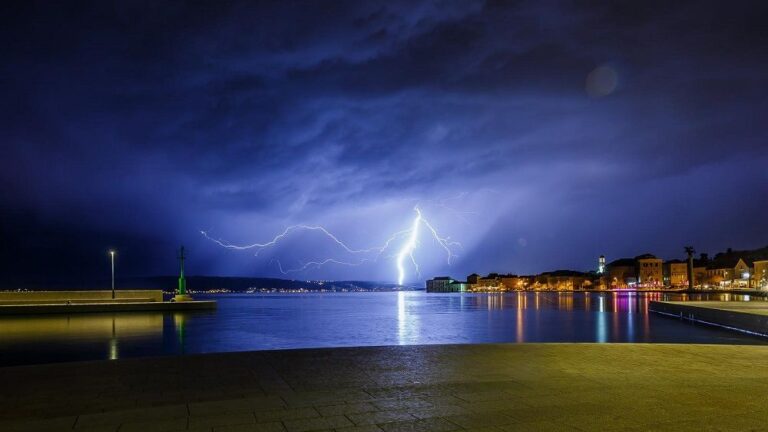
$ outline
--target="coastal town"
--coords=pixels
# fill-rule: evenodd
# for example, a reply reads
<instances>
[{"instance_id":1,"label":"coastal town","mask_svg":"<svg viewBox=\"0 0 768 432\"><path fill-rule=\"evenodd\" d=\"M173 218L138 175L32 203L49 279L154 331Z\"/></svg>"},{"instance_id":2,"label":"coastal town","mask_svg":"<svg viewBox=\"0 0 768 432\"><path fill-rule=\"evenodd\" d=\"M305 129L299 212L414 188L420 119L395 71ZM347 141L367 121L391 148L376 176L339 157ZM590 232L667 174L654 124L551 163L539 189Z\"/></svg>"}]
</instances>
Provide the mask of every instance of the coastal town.
<instances>
[{"instance_id":1,"label":"coastal town","mask_svg":"<svg viewBox=\"0 0 768 432\"><path fill-rule=\"evenodd\" d=\"M685 248L688 258L665 260L649 253L629 258L621 258L606 262L606 257L601 255L596 261L595 269L590 271L559 270L533 275L525 275L490 273L486 277L472 273L463 281L447 276L436 277L425 282L427 292L474 292L622 290L747 289L768 289L768 246L758 249L737 251L730 248L711 257L706 252L694 257L693 248Z\"/></svg>"}]
</instances>

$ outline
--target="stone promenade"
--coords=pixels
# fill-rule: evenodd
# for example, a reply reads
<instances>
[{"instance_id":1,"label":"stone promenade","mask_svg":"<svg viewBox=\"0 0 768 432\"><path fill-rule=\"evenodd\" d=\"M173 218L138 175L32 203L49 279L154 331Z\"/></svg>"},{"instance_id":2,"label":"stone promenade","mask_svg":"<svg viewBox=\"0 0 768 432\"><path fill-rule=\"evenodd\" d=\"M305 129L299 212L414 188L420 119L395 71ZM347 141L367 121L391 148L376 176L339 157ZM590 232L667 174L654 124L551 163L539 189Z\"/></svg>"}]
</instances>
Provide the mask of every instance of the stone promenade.
<instances>
[{"instance_id":1,"label":"stone promenade","mask_svg":"<svg viewBox=\"0 0 768 432\"><path fill-rule=\"evenodd\" d=\"M250 352L0 368L0 431L221 431L419 431L652 430L657 431L768 430L768 346L625 344L518 344L384 347Z\"/></svg>"}]
</instances>

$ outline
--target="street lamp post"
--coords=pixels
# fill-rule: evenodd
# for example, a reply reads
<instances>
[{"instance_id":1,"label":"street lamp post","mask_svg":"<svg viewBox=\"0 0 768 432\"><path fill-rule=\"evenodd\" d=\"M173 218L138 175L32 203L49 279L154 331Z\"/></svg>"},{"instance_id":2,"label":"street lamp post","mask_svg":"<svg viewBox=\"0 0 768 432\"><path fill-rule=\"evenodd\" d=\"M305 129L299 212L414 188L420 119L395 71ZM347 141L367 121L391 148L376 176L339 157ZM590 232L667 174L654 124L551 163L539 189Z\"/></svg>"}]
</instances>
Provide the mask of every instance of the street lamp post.
<instances>
[{"instance_id":1,"label":"street lamp post","mask_svg":"<svg viewBox=\"0 0 768 432\"><path fill-rule=\"evenodd\" d=\"M115 250L110 250L109 252L111 259L111 280L112 298L114 301L115 297L115 281L114 262Z\"/></svg>"}]
</instances>

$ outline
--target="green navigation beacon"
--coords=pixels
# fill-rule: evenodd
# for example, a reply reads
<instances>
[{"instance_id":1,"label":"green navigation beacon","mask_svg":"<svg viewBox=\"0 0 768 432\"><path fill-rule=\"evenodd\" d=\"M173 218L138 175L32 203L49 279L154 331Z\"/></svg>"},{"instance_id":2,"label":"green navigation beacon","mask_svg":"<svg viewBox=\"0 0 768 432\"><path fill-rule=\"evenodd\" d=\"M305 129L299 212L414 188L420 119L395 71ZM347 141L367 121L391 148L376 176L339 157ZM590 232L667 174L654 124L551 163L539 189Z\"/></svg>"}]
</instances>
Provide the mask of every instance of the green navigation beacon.
<instances>
[{"instance_id":1,"label":"green navigation beacon","mask_svg":"<svg viewBox=\"0 0 768 432\"><path fill-rule=\"evenodd\" d=\"M184 274L184 262L185 258L184 251L184 246L181 246L179 251L178 258L180 262L180 274L178 280L178 285L177 292L173 300L177 302L184 301L188 301L193 300L191 296L187 295L186 286L186 280Z\"/></svg>"}]
</instances>

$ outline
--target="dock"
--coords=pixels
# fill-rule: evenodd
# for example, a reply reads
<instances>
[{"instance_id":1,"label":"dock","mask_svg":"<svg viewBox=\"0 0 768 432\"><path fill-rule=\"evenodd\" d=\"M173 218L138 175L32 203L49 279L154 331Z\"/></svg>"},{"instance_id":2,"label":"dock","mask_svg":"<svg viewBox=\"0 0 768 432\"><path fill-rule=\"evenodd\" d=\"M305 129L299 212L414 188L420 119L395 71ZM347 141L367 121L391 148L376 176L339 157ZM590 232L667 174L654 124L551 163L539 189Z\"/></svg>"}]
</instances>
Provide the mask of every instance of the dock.
<instances>
[{"instance_id":1,"label":"dock","mask_svg":"<svg viewBox=\"0 0 768 432\"><path fill-rule=\"evenodd\" d=\"M216 309L217 305L216 301L187 301L185 302L119 302L97 303L77 303L63 304L59 303L49 304L32 304L0 305L0 315L62 314L85 313L116 312L145 312L149 311L166 312L180 311L211 310Z\"/></svg>"},{"instance_id":2,"label":"dock","mask_svg":"<svg viewBox=\"0 0 768 432\"><path fill-rule=\"evenodd\" d=\"M751 302L747 301L742 302L736 301L650 301L649 311L656 313L702 324L715 326L745 333L761 336L768 337L768 302L762 301Z\"/></svg>"},{"instance_id":3,"label":"dock","mask_svg":"<svg viewBox=\"0 0 768 432\"><path fill-rule=\"evenodd\" d=\"M117 290L113 299L113 292L104 290L98 291L91 291L45 291L23 292L0 292L0 315L65 314L116 312L144 312L153 311L162 312L208 310L216 309L218 302L211 300L192 300L175 302L163 301L163 293L159 290Z\"/></svg>"}]
</instances>

